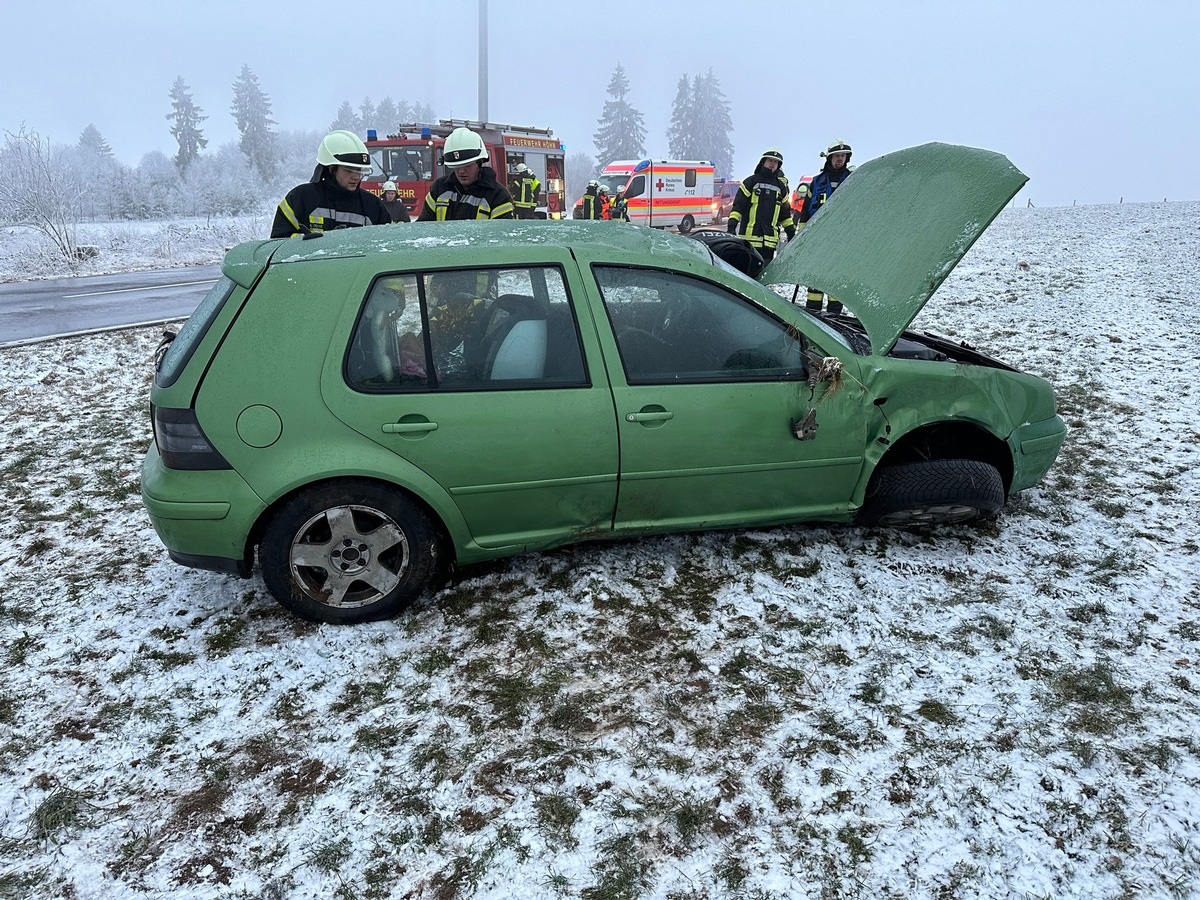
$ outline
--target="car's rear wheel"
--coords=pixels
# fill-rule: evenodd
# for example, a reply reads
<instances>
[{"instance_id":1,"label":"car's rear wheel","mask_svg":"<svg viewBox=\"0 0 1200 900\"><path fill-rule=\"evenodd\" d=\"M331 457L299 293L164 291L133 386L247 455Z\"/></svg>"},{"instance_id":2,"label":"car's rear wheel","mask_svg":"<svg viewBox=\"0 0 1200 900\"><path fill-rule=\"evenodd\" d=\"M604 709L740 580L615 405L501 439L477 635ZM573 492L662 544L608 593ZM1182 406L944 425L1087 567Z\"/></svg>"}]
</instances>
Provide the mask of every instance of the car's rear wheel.
<instances>
[{"instance_id":1,"label":"car's rear wheel","mask_svg":"<svg viewBox=\"0 0 1200 900\"><path fill-rule=\"evenodd\" d=\"M304 491L281 508L268 524L260 550L264 581L277 602L294 614L312 621L347 624L392 617L416 600L437 570L437 536L425 512L402 495L374 483L350 480L334 482Z\"/></svg>"},{"instance_id":2,"label":"car's rear wheel","mask_svg":"<svg viewBox=\"0 0 1200 900\"><path fill-rule=\"evenodd\" d=\"M686 215L682 220L679 227L680 234L689 234L695 227L695 219L690 215Z\"/></svg>"},{"instance_id":3,"label":"car's rear wheel","mask_svg":"<svg viewBox=\"0 0 1200 900\"><path fill-rule=\"evenodd\" d=\"M1005 498L1003 479L995 466L975 460L947 459L926 461L879 468L874 475L858 518L862 524L902 527L961 523L992 516L1002 508Z\"/></svg>"}]
</instances>

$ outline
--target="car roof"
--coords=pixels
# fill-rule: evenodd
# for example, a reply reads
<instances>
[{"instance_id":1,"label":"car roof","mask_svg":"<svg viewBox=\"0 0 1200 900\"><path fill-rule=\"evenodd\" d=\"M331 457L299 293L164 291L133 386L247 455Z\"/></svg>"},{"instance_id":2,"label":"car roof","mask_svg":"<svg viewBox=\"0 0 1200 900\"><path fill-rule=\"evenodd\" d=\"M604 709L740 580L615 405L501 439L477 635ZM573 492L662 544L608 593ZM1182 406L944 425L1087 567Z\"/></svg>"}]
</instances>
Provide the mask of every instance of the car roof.
<instances>
[{"instance_id":1,"label":"car roof","mask_svg":"<svg viewBox=\"0 0 1200 900\"><path fill-rule=\"evenodd\" d=\"M272 264L315 261L321 259L406 253L408 265L419 255L422 265L470 264L463 257L463 250L554 248L569 250L580 246L615 258L667 254L686 260L712 263L713 256L706 246L695 240L668 232L606 221L568 220L487 220L482 221L416 222L337 230L312 239L290 238L273 241Z\"/></svg>"}]
</instances>

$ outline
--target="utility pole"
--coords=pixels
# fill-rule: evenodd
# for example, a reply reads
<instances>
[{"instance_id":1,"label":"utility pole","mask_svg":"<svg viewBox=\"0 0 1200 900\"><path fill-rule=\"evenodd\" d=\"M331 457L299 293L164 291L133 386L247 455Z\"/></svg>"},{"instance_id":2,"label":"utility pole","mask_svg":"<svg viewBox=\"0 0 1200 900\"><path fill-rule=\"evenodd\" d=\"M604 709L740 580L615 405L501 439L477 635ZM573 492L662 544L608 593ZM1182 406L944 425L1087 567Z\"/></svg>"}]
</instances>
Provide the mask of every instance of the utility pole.
<instances>
[{"instance_id":1,"label":"utility pole","mask_svg":"<svg viewBox=\"0 0 1200 900\"><path fill-rule=\"evenodd\" d=\"M487 0L479 0L479 5L478 98L478 111L479 121L484 123L488 122L488 42L487 19Z\"/></svg>"}]
</instances>

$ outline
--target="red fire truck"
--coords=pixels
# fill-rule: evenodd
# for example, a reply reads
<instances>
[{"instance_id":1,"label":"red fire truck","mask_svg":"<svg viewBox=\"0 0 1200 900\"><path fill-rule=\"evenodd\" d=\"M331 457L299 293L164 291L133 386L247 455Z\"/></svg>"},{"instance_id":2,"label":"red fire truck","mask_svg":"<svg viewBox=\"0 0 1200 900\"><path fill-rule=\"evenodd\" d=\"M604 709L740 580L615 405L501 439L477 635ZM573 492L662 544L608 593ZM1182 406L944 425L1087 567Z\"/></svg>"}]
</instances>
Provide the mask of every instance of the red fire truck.
<instances>
[{"instance_id":1,"label":"red fire truck","mask_svg":"<svg viewBox=\"0 0 1200 900\"><path fill-rule=\"evenodd\" d=\"M562 218L565 198L564 149L550 129L497 124L455 119L441 119L435 125L412 123L400 124L395 133L380 139L374 130L368 130L365 142L371 157L372 169L362 183L362 187L378 195L387 179L395 182L400 196L416 217L434 180L447 172L440 162L442 150L446 137L457 127L467 127L481 136L488 150L490 166L496 171L497 178L506 186L515 174L516 166L524 162L541 182L537 211L540 218Z\"/></svg>"}]
</instances>

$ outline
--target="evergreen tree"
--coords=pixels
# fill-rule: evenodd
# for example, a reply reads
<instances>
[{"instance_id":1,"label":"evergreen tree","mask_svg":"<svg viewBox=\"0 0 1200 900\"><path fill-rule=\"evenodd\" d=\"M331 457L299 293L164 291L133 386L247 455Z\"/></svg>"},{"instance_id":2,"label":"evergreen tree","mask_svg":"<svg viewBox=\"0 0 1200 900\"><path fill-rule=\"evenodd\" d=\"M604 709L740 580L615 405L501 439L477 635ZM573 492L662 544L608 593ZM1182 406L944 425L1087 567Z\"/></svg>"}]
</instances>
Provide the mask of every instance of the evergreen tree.
<instances>
[{"instance_id":1,"label":"evergreen tree","mask_svg":"<svg viewBox=\"0 0 1200 900\"><path fill-rule=\"evenodd\" d=\"M688 75L684 74L678 82L677 91L673 105L670 125L667 132L669 154L674 159L693 159L693 129L696 125L693 106L694 102L694 95Z\"/></svg>"},{"instance_id":2,"label":"evergreen tree","mask_svg":"<svg viewBox=\"0 0 1200 900\"><path fill-rule=\"evenodd\" d=\"M175 164L181 173L185 173L189 166L198 156L200 151L207 146L207 139L203 137L199 124L207 118L194 103L189 89L181 75L175 81L169 93L172 104L172 112L165 117L173 122L170 128L170 133L176 140L179 148L175 158Z\"/></svg>"},{"instance_id":3,"label":"evergreen tree","mask_svg":"<svg viewBox=\"0 0 1200 900\"><path fill-rule=\"evenodd\" d=\"M110 147L94 124L89 124L80 135L77 146L80 151L91 155L100 160L113 161L114 155Z\"/></svg>"},{"instance_id":4,"label":"evergreen tree","mask_svg":"<svg viewBox=\"0 0 1200 900\"><path fill-rule=\"evenodd\" d=\"M353 107L348 101L343 101L338 109L336 117L330 124L329 131L340 130L345 130L359 133L361 122L358 114Z\"/></svg>"},{"instance_id":5,"label":"evergreen tree","mask_svg":"<svg viewBox=\"0 0 1200 900\"><path fill-rule=\"evenodd\" d=\"M395 133L398 125L401 121L400 113L396 104L390 97L385 96L376 107L376 122L381 137Z\"/></svg>"},{"instance_id":6,"label":"evergreen tree","mask_svg":"<svg viewBox=\"0 0 1200 900\"><path fill-rule=\"evenodd\" d=\"M277 164L276 135L269 127L275 122L270 118L271 106L269 99L260 87L257 78L247 65L243 65L240 75L234 84L234 102L231 110L240 133L239 146L255 170L264 178L268 178L274 173Z\"/></svg>"},{"instance_id":7,"label":"evergreen tree","mask_svg":"<svg viewBox=\"0 0 1200 900\"><path fill-rule=\"evenodd\" d=\"M410 121L418 123L431 124L437 122L437 117L432 107L427 104L411 104L411 117Z\"/></svg>"},{"instance_id":8,"label":"evergreen tree","mask_svg":"<svg viewBox=\"0 0 1200 900\"><path fill-rule=\"evenodd\" d=\"M689 145L690 152L695 153L690 158L711 160L714 164L717 177L730 178L736 176L732 170L734 149L730 137L733 130L729 104L721 91L719 82L711 68L702 76L694 78L692 95L693 131L694 139Z\"/></svg>"},{"instance_id":9,"label":"evergreen tree","mask_svg":"<svg viewBox=\"0 0 1200 900\"><path fill-rule=\"evenodd\" d=\"M645 133L642 114L625 100L629 90L629 83L619 62L608 86L607 93L614 99L606 101L593 138L597 150L598 165L602 167L613 160L639 158L645 155L644 145Z\"/></svg>"},{"instance_id":10,"label":"evergreen tree","mask_svg":"<svg viewBox=\"0 0 1200 900\"><path fill-rule=\"evenodd\" d=\"M357 133L361 136L365 136L366 130L372 128L379 130L376 107L369 97L364 97L359 106L359 115L360 129Z\"/></svg>"}]
</instances>

